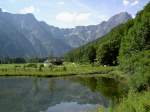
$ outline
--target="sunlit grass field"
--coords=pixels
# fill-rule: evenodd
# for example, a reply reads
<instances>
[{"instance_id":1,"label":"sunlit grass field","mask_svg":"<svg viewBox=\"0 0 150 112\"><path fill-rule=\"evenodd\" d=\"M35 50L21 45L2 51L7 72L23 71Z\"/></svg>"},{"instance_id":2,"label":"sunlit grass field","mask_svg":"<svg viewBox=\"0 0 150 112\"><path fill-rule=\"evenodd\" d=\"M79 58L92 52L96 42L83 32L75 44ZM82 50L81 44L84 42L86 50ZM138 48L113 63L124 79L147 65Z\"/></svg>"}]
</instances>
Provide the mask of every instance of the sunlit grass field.
<instances>
[{"instance_id":1,"label":"sunlit grass field","mask_svg":"<svg viewBox=\"0 0 150 112\"><path fill-rule=\"evenodd\" d=\"M49 77L54 76L61 76L74 75L91 74L107 74L112 71L113 71L114 68L112 67L95 66L89 65L78 64L72 63L64 63L64 64L59 66L53 65L49 67L44 67L43 64L39 63L36 63L32 64L0 64L0 76L42 76L40 77L45 76ZM30 65L32 66L29 66Z\"/></svg>"}]
</instances>

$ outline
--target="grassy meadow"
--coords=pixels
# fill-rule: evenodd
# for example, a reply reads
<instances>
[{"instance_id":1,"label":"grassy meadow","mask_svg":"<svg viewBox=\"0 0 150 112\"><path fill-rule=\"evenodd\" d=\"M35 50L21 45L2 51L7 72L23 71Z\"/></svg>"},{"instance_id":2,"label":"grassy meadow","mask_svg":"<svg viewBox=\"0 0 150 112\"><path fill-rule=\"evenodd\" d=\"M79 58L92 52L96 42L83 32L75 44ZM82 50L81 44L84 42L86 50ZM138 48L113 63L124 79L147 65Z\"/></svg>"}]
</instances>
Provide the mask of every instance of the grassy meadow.
<instances>
[{"instance_id":1,"label":"grassy meadow","mask_svg":"<svg viewBox=\"0 0 150 112\"><path fill-rule=\"evenodd\" d=\"M52 65L48 67L43 67L45 66L41 63L30 63L26 64L1 64L0 67L0 76L34 76L45 77L62 76L76 75L93 74L107 74L113 71L116 68L110 67L97 66L87 65L71 63L64 63L64 64L59 66L53 65Z\"/></svg>"},{"instance_id":2,"label":"grassy meadow","mask_svg":"<svg viewBox=\"0 0 150 112\"><path fill-rule=\"evenodd\" d=\"M128 96L123 98L124 99L121 99L120 103L116 105L114 106L116 107L111 108L113 107L110 107L107 109L102 106L99 107L98 112L106 112L106 109L109 112L150 112L150 94L149 89L148 91L140 92L142 93L131 91L129 91Z\"/></svg>"}]
</instances>

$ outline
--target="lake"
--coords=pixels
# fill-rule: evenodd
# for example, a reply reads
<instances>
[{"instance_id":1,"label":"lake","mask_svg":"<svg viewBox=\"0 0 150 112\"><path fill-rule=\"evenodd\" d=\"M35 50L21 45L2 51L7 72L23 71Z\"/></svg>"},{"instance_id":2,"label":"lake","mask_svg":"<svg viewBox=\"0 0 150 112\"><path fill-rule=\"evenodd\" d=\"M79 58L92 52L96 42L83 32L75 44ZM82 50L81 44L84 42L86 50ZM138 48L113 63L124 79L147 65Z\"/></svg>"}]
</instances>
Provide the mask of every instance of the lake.
<instances>
[{"instance_id":1,"label":"lake","mask_svg":"<svg viewBox=\"0 0 150 112\"><path fill-rule=\"evenodd\" d=\"M62 78L64 77L58 78L43 78L23 77L1 77L0 80L0 112L92 112L96 111L99 106L99 105L103 105L104 107L108 107L112 101L112 100L117 98L120 94L123 89L126 89L121 86L119 82L115 80L110 78L92 77L70 77Z\"/></svg>"}]
</instances>

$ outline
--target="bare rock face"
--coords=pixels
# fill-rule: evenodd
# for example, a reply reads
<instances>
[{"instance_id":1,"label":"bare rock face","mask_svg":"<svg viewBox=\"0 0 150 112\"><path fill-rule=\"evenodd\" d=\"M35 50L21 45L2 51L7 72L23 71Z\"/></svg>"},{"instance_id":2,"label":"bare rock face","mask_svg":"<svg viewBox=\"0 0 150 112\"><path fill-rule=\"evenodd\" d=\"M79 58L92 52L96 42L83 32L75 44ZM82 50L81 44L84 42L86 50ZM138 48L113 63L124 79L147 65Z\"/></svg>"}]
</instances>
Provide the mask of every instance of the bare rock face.
<instances>
[{"instance_id":1,"label":"bare rock face","mask_svg":"<svg viewBox=\"0 0 150 112\"><path fill-rule=\"evenodd\" d=\"M35 18L33 14L13 14L5 12L2 12L2 9L0 9L0 57L45 57L49 55L60 56L61 56L68 51L72 49L80 46L96 39L101 37L106 34L113 28L120 24L124 23L133 17L127 13L125 12L116 15L111 18L107 21L105 21L97 25L83 26L78 26L75 28L67 29L63 29L49 25L44 22L40 22Z\"/></svg>"},{"instance_id":2,"label":"bare rock face","mask_svg":"<svg viewBox=\"0 0 150 112\"><path fill-rule=\"evenodd\" d=\"M74 29L69 30L67 34L65 35L64 35L66 40L68 41L70 46L74 47L78 47L82 45L87 43L88 42L92 41L103 36L109 32L115 27L121 24L126 22L130 19L133 18L128 13L124 12L121 13L116 15L112 17L107 21L105 21L97 25L83 26L78 26Z\"/></svg>"}]
</instances>

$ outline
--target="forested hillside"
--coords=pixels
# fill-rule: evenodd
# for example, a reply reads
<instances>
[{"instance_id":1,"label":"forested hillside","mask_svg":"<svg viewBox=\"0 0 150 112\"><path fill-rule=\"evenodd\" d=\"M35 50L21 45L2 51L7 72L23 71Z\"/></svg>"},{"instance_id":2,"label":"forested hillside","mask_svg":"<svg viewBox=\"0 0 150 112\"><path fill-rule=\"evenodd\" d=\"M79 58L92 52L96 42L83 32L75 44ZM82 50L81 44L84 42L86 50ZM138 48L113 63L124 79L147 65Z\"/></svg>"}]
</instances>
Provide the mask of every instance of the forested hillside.
<instances>
[{"instance_id":1,"label":"forested hillside","mask_svg":"<svg viewBox=\"0 0 150 112\"><path fill-rule=\"evenodd\" d=\"M127 74L131 74L132 76L131 80L131 85L135 87L139 90L144 87L145 87L149 86L150 82L150 30L150 3L148 3L143 10L138 13L135 19L130 20L125 24L123 24L115 28L109 33L101 38L77 49L73 50L67 54L66 54L65 58L67 61L85 63L97 63L101 65L119 65L119 68Z\"/></svg>"}]
</instances>

